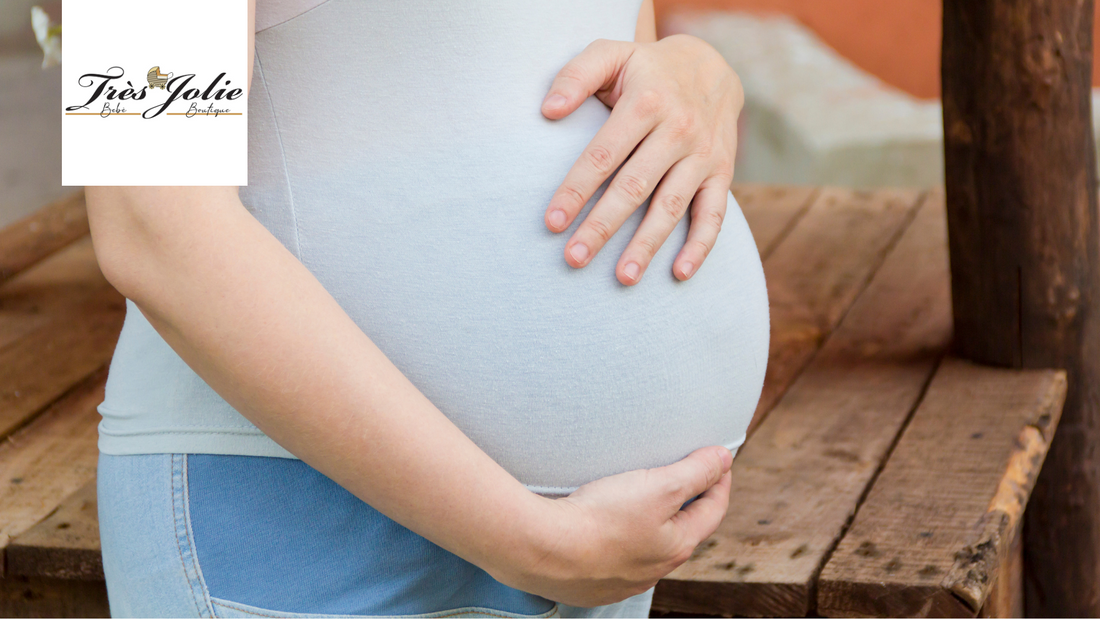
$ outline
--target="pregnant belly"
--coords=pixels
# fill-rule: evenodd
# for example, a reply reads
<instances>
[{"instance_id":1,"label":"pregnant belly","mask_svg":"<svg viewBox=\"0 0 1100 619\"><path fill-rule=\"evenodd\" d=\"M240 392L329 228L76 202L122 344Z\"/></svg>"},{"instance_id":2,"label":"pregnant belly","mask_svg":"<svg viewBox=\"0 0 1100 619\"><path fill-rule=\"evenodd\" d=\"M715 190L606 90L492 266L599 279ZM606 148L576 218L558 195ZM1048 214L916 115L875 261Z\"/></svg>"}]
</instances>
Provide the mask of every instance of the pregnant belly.
<instances>
[{"instance_id":1,"label":"pregnant belly","mask_svg":"<svg viewBox=\"0 0 1100 619\"><path fill-rule=\"evenodd\" d=\"M567 232L555 235L543 226L543 213L561 175L540 173L473 183L469 174L420 175L417 183L372 170L379 183L358 183L346 192L330 183L295 191L302 260L400 370L471 439L529 488L546 494L565 493L594 479L630 470L670 464L702 446L720 444L734 448L742 442L760 393L768 355L769 320L764 278L756 247L741 211L730 193L725 224L713 251L692 280L679 282L670 271L688 232L688 219L681 221L637 285L624 287L615 279L614 268L649 204L641 207L585 269L572 269L563 259L564 244L604 187ZM339 217L333 216L333 202L356 204ZM406 165L394 164L393 175L408 174ZM418 169L453 170L453 163ZM297 196L316 196L316 205Z\"/></svg>"}]
</instances>

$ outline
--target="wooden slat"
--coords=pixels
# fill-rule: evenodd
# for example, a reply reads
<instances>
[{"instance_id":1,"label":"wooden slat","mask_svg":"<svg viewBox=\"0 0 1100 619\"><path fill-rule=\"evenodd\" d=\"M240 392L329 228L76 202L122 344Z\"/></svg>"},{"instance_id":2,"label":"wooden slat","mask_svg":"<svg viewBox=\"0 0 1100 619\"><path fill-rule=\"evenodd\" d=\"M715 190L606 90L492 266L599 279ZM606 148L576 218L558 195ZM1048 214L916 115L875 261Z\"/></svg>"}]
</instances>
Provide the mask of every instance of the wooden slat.
<instances>
[{"instance_id":1,"label":"wooden slat","mask_svg":"<svg viewBox=\"0 0 1100 619\"><path fill-rule=\"evenodd\" d=\"M25 533L12 540L6 551L7 575L35 576L68 579L99 580L104 579L99 536L95 479L65 499L53 513Z\"/></svg>"},{"instance_id":2,"label":"wooden slat","mask_svg":"<svg viewBox=\"0 0 1100 619\"><path fill-rule=\"evenodd\" d=\"M806 213L764 262L771 312L771 344L765 384L750 429L751 433L811 358L865 286L911 217L920 196L920 192L904 190L855 191L833 188L822 190Z\"/></svg>"},{"instance_id":3,"label":"wooden slat","mask_svg":"<svg viewBox=\"0 0 1100 619\"><path fill-rule=\"evenodd\" d=\"M694 556L657 586L654 608L692 613L761 616L803 616L812 611L812 592L816 575L856 509L860 499L918 399L951 335L951 326L945 218L942 194L931 195L870 283L828 342L742 449L734 462L730 509L718 532L698 548Z\"/></svg>"},{"instance_id":4,"label":"wooden slat","mask_svg":"<svg viewBox=\"0 0 1100 619\"><path fill-rule=\"evenodd\" d=\"M102 275L96 262L91 247L90 237L84 237L0 285L0 350L9 345L39 326L48 323L51 318L80 300L110 287Z\"/></svg>"},{"instance_id":5,"label":"wooden slat","mask_svg":"<svg viewBox=\"0 0 1100 619\"><path fill-rule=\"evenodd\" d=\"M985 618L1013 618L1025 616L1024 595L1022 543L1023 535L1017 534L1009 551L1007 559L997 572L996 580L989 595L977 616Z\"/></svg>"},{"instance_id":6,"label":"wooden slat","mask_svg":"<svg viewBox=\"0 0 1100 619\"><path fill-rule=\"evenodd\" d=\"M67 497L94 478L97 459L97 425L100 418L96 408L103 400L107 371L103 367L52 405L32 422L0 444L0 548L6 548L11 539L24 533L48 516Z\"/></svg>"},{"instance_id":7,"label":"wooden slat","mask_svg":"<svg viewBox=\"0 0 1100 619\"><path fill-rule=\"evenodd\" d=\"M0 284L6 280L88 233L89 229L83 190L78 190L63 198L0 230Z\"/></svg>"},{"instance_id":8,"label":"wooden slat","mask_svg":"<svg viewBox=\"0 0 1100 619\"><path fill-rule=\"evenodd\" d=\"M125 314L125 300L103 278L96 265L90 242L86 239L74 244L0 287L0 337L10 340L0 348L0 439L28 421L44 407L109 360L113 352Z\"/></svg>"},{"instance_id":9,"label":"wooden slat","mask_svg":"<svg viewBox=\"0 0 1100 619\"><path fill-rule=\"evenodd\" d=\"M1061 427L1031 500L1024 538L1027 614L1039 617L1100 617L1100 362L1100 209L1093 109L1094 0L1064 1L1016 0L944 0L942 4L941 72L945 183L949 200L951 258L957 335L954 345L960 357L997 366L1067 369L1069 386Z\"/></svg>"},{"instance_id":10,"label":"wooden slat","mask_svg":"<svg viewBox=\"0 0 1100 619\"><path fill-rule=\"evenodd\" d=\"M785 235L806 212L819 190L815 187L779 186L740 183L732 185L732 191L748 223L762 258L769 256Z\"/></svg>"},{"instance_id":11,"label":"wooden slat","mask_svg":"<svg viewBox=\"0 0 1100 619\"><path fill-rule=\"evenodd\" d=\"M110 611L105 583L101 581L64 580L47 578L14 576L9 578L0 578L0 617L110 617Z\"/></svg>"},{"instance_id":12,"label":"wooden slat","mask_svg":"<svg viewBox=\"0 0 1100 619\"><path fill-rule=\"evenodd\" d=\"M1014 370L977 366L951 357L942 364L849 530L820 575L818 611L828 616L973 616L985 601L1017 533L1023 512L1058 422L1066 392L1065 372L1049 370Z\"/></svg>"}]
</instances>

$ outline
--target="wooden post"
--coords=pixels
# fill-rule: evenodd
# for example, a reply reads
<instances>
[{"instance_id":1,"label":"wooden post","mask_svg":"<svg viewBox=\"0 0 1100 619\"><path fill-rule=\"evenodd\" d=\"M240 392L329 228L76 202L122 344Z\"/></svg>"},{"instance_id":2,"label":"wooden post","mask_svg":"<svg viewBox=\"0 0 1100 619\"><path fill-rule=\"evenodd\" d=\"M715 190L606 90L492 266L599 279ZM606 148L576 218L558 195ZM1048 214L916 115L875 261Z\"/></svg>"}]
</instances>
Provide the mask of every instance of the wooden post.
<instances>
[{"instance_id":1,"label":"wooden post","mask_svg":"<svg viewBox=\"0 0 1100 619\"><path fill-rule=\"evenodd\" d=\"M1062 420L1028 508L1024 526L1025 598L1029 616L1100 616L1100 313L1100 244L1098 240L1096 160L1091 127L1092 0L944 0L942 75L945 139L946 182L956 351L964 357L998 366L1066 368L1070 385Z\"/></svg>"}]
</instances>

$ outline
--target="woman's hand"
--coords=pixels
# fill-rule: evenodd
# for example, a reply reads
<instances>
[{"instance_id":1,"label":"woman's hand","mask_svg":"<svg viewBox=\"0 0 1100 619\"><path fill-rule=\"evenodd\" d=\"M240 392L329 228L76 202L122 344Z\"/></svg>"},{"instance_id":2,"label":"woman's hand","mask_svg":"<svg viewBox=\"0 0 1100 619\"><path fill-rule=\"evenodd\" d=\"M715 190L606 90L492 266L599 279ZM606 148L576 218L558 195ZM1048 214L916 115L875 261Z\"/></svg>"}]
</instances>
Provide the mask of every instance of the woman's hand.
<instances>
[{"instance_id":1,"label":"woman's hand","mask_svg":"<svg viewBox=\"0 0 1100 619\"><path fill-rule=\"evenodd\" d=\"M559 71L541 108L545 117L555 120L569 115L593 94L612 109L610 117L578 159L551 200L544 218L551 231L564 232L602 183L623 163L604 195L596 203L565 247L566 261L573 267L584 267L637 208L652 194L651 206L618 263L616 276L623 285L637 284L656 252L691 206L691 223L687 241L674 262L673 273L680 281L692 277L714 245L723 219L734 170L737 119L744 101L740 80L718 52L700 39L687 35L673 35L650 44L597 39Z\"/></svg>"},{"instance_id":2,"label":"woman's hand","mask_svg":"<svg viewBox=\"0 0 1100 619\"><path fill-rule=\"evenodd\" d=\"M467 437L383 354L306 267L243 206L236 187L87 187L85 191L90 229L99 266L107 280L138 307L169 346L219 395L278 444L393 520L485 570L505 584L578 607L617 602L645 590L689 557L692 549L718 527L728 503L730 452L723 447L707 447L667 467L626 473L593 481L565 499L552 500L532 493ZM697 495L703 495L682 511L679 507Z\"/></svg>"},{"instance_id":3,"label":"woman's hand","mask_svg":"<svg viewBox=\"0 0 1100 619\"><path fill-rule=\"evenodd\" d=\"M694 452L681 461L665 467L629 472L600 479L584 486L566 498L551 501L543 498L544 506L531 529L539 532L540 552L534 553L532 564L489 573L505 584L570 605L585 607L614 603L647 590L690 557L696 546L714 532L726 514L729 499L732 453L724 447L707 447ZM699 497L684 509L680 508L694 497Z\"/></svg>"}]
</instances>

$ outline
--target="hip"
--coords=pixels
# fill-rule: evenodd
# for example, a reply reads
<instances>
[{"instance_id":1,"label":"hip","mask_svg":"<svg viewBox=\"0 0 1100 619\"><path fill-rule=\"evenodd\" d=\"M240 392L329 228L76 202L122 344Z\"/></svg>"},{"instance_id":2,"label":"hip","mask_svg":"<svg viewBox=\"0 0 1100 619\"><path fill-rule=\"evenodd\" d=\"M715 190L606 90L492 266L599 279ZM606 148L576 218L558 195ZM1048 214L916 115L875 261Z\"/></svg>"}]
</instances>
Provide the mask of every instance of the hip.
<instances>
[{"instance_id":1,"label":"hip","mask_svg":"<svg viewBox=\"0 0 1100 619\"><path fill-rule=\"evenodd\" d=\"M301 461L277 458L174 454L111 456L101 454L97 481L104 566L112 616L254 617L259 616L334 617L379 616L448 617L467 616L528 617L585 616L646 616L651 592L609 607L577 609L506 587L475 566L395 523Z\"/></svg>"}]
</instances>

